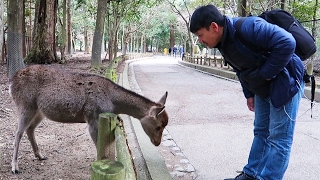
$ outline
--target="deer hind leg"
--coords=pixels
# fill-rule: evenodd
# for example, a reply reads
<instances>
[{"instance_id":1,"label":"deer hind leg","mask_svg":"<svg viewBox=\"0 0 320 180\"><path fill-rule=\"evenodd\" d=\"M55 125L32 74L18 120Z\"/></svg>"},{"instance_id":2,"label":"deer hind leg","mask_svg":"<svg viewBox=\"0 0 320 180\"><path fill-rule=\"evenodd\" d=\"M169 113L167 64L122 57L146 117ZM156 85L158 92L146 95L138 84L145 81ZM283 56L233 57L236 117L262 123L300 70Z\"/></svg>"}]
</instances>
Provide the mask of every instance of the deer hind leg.
<instances>
[{"instance_id":1,"label":"deer hind leg","mask_svg":"<svg viewBox=\"0 0 320 180\"><path fill-rule=\"evenodd\" d=\"M16 132L14 143L14 148L12 160L12 173L15 174L19 173L18 162L17 160L18 156L18 151L20 142L23 134L25 130L29 127L32 122L32 120L36 113L36 111L32 111L24 110L20 112L20 118L18 124L18 128Z\"/></svg>"},{"instance_id":2,"label":"deer hind leg","mask_svg":"<svg viewBox=\"0 0 320 180\"><path fill-rule=\"evenodd\" d=\"M35 129L42 120L44 118L40 112L38 112L34 117L31 122L31 123L27 129L26 130L27 135L30 142L32 146L35 157L39 159L40 160L45 160L48 159L40 154L39 149L35 139L34 133Z\"/></svg>"}]
</instances>

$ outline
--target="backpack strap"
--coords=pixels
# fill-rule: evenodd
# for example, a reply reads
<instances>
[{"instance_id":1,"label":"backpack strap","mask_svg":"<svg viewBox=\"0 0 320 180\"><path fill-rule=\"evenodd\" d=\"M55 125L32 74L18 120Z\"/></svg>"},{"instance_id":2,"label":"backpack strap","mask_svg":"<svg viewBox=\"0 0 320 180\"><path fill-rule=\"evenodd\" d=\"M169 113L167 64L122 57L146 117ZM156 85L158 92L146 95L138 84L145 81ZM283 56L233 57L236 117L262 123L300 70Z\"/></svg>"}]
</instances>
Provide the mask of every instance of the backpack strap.
<instances>
[{"instance_id":1,"label":"backpack strap","mask_svg":"<svg viewBox=\"0 0 320 180\"><path fill-rule=\"evenodd\" d=\"M234 27L236 31L236 35L238 39L239 39L241 43L251 50L255 52L259 52L260 50L259 48L255 46L244 38L242 35L241 31L241 27L244 22L246 19L246 17L240 17L235 23Z\"/></svg>"}]
</instances>

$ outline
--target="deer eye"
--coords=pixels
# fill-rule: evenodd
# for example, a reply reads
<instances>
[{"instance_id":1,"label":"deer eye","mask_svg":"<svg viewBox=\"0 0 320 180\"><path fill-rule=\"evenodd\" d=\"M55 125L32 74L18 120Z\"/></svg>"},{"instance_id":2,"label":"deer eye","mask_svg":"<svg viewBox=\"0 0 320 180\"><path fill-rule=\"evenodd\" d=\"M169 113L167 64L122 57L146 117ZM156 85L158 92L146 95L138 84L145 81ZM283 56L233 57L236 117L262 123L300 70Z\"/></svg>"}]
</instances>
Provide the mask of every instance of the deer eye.
<instances>
[{"instance_id":1,"label":"deer eye","mask_svg":"<svg viewBox=\"0 0 320 180\"><path fill-rule=\"evenodd\" d=\"M156 127L156 131L160 131L161 128L160 127Z\"/></svg>"}]
</instances>

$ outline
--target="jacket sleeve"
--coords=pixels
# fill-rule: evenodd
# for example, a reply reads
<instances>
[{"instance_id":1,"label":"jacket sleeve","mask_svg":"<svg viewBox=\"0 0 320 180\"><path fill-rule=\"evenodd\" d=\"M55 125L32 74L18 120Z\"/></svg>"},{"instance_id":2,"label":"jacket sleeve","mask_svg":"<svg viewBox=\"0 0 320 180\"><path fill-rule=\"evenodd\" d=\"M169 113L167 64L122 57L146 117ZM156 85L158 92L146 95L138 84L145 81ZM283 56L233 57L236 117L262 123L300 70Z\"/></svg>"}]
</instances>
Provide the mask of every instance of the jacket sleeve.
<instances>
[{"instance_id":1,"label":"jacket sleeve","mask_svg":"<svg viewBox=\"0 0 320 180\"><path fill-rule=\"evenodd\" d=\"M263 78L267 79L271 79L277 76L285 67L288 63L292 56L295 50L296 42L294 38L290 33L276 25L267 22L263 19L258 17L254 17L248 21L247 20L243 23L241 31L244 38L246 39L255 46L265 50L269 52L268 58L261 68L260 74Z\"/></svg>"}]
</instances>

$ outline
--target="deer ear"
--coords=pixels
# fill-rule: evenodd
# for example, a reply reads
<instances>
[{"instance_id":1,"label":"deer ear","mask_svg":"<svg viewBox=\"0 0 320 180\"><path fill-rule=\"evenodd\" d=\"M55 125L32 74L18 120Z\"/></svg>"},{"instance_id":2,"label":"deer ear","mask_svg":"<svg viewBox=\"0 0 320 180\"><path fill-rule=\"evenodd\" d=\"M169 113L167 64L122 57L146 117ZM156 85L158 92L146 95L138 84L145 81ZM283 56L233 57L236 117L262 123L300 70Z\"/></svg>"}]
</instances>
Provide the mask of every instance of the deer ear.
<instances>
[{"instance_id":1,"label":"deer ear","mask_svg":"<svg viewBox=\"0 0 320 180\"><path fill-rule=\"evenodd\" d=\"M154 107L151 107L149 114L150 116L155 117L157 116L164 111L165 107L166 106L160 107L152 106Z\"/></svg>"},{"instance_id":2,"label":"deer ear","mask_svg":"<svg viewBox=\"0 0 320 180\"><path fill-rule=\"evenodd\" d=\"M165 104L168 93L169 92L165 92L165 93L158 102L160 104L163 106L165 105L163 104Z\"/></svg>"}]
</instances>

